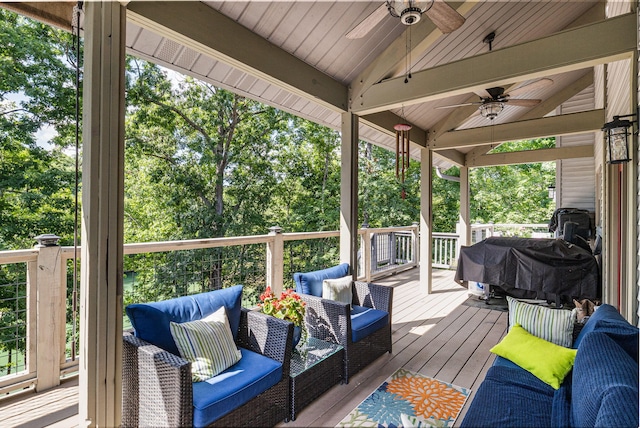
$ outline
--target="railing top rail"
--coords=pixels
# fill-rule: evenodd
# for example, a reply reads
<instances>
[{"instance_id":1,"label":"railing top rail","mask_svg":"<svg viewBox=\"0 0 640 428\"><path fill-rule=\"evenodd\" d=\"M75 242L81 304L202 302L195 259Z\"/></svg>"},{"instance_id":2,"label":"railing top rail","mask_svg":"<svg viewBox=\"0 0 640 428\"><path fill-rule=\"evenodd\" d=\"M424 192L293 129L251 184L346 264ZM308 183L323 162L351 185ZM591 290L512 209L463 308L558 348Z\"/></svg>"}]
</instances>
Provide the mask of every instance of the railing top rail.
<instances>
[{"instance_id":1,"label":"railing top rail","mask_svg":"<svg viewBox=\"0 0 640 428\"><path fill-rule=\"evenodd\" d=\"M359 229L359 233L362 234L366 232L371 233L382 233L397 232L410 231L418 228L418 226L397 226L395 227L373 228L367 228Z\"/></svg>"},{"instance_id":2,"label":"railing top rail","mask_svg":"<svg viewBox=\"0 0 640 428\"><path fill-rule=\"evenodd\" d=\"M37 249L28 249L24 250L14 250L0 251L0 264L8 264L15 263L36 261L38 256L39 250Z\"/></svg>"},{"instance_id":3,"label":"railing top rail","mask_svg":"<svg viewBox=\"0 0 640 428\"><path fill-rule=\"evenodd\" d=\"M432 237L436 238L440 237L457 238L459 237L459 234L455 233L437 232L433 232L432 235Z\"/></svg>"},{"instance_id":4,"label":"railing top rail","mask_svg":"<svg viewBox=\"0 0 640 428\"><path fill-rule=\"evenodd\" d=\"M257 235L253 236L213 238L173 241L169 241L142 243L136 243L124 244L124 254L133 254L155 252L160 252L209 248L223 247L237 245L241 245L265 243L274 240L274 236L270 235Z\"/></svg>"},{"instance_id":5,"label":"railing top rail","mask_svg":"<svg viewBox=\"0 0 640 428\"><path fill-rule=\"evenodd\" d=\"M497 227L510 227L508 228L516 227L533 228L542 227L546 228L550 225L547 223L527 223L523 224L507 223L496 223L480 224L471 224L471 228Z\"/></svg>"},{"instance_id":6,"label":"railing top rail","mask_svg":"<svg viewBox=\"0 0 640 428\"><path fill-rule=\"evenodd\" d=\"M332 237L336 237L340 235L340 231L320 231L316 232L303 232L287 233L283 233L283 240L288 241L310 239L315 239Z\"/></svg>"}]
</instances>

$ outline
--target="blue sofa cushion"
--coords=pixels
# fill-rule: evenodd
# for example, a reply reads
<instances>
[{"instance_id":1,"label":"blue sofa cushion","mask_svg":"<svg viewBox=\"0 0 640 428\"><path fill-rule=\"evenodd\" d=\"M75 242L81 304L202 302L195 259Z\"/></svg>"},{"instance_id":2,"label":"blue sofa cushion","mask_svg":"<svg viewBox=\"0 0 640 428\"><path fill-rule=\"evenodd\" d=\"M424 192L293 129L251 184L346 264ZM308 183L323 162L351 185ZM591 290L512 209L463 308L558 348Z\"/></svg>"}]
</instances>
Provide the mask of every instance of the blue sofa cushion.
<instances>
[{"instance_id":1,"label":"blue sofa cushion","mask_svg":"<svg viewBox=\"0 0 640 428\"><path fill-rule=\"evenodd\" d=\"M627 354L633 358L636 363L638 363L639 343L639 330L625 320L615 307L607 304L603 304L592 314L580 332L573 345L574 348L579 348L583 339L590 333L597 331L605 334L608 336L624 349Z\"/></svg>"},{"instance_id":2,"label":"blue sofa cushion","mask_svg":"<svg viewBox=\"0 0 640 428\"><path fill-rule=\"evenodd\" d=\"M225 307L230 326L235 340L237 336L240 322L242 291L242 285L237 285L229 288L156 302L135 304L128 305L125 310L135 331L136 336L176 355L180 355L172 336L169 327L171 321L179 323L198 320L214 312L221 307Z\"/></svg>"},{"instance_id":3,"label":"blue sofa cushion","mask_svg":"<svg viewBox=\"0 0 640 428\"><path fill-rule=\"evenodd\" d=\"M283 375L282 364L263 355L241 348L242 357L239 362L216 376L205 381L193 383L193 402L194 406L193 421L196 427L206 426L233 410L249 401L279 382Z\"/></svg>"},{"instance_id":4,"label":"blue sofa cushion","mask_svg":"<svg viewBox=\"0 0 640 428\"><path fill-rule=\"evenodd\" d=\"M340 278L348 275L349 271L349 263L344 263L339 265L326 269L303 273L294 273L293 277L296 285L296 292L301 294L314 295L312 296L322 297L323 283L323 279L331 279Z\"/></svg>"},{"instance_id":5,"label":"blue sofa cushion","mask_svg":"<svg viewBox=\"0 0 640 428\"><path fill-rule=\"evenodd\" d=\"M575 361L573 374L571 424L578 427L640 427L639 412L639 375L638 364L613 339L603 332L593 331L582 338Z\"/></svg>"},{"instance_id":6,"label":"blue sofa cushion","mask_svg":"<svg viewBox=\"0 0 640 428\"><path fill-rule=\"evenodd\" d=\"M388 312L361 306L353 305L351 312L352 342L357 342L375 332L389 323L389 316Z\"/></svg>"},{"instance_id":7,"label":"blue sofa cushion","mask_svg":"<svg viewBox=\"0 0 640 428\"><path fill-rule=\"evenodd\" d=\"M490 367L474 398L472 403L461 424L461 428L492 427L546 427L551 425L552 402L555 390L524 369L495 365Z\"/></svg>"}]
</instances>

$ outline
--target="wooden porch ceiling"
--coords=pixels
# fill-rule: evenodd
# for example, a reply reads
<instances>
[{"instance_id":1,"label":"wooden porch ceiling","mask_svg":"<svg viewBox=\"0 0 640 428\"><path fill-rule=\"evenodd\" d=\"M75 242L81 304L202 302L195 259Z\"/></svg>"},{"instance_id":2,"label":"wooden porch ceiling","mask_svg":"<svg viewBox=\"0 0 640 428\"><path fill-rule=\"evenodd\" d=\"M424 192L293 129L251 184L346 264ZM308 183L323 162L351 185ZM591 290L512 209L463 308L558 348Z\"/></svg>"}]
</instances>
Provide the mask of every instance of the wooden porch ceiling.
<instances>
[{"instance_id":1,"label":"wooden porch ceiling","mask_svg":"<svg viewBox=\"0 0 640 428\"><path fill-rule=\"evenodd\" d=\"M413 124L411 156L420 159L420 146L434 149L436 166L472 165L491 148L486 146L487 120L477 116L477 106L437 109L444 105L478 101L477 91L492 86L516 87L544 76L554 79L553 87L521 95L544 100L539 106L529 109L507 107L490 125L510 124L507 138L511 140L531 138L531 119L540 119L593 83L593 66L632 57L636 47L637 32L635 14L605 20L605 2L601 0L467 1L447 2L467 19L462 28L444 36L428 18L409 28L388 16L363 39L347 40L343 35L380 5L378 1L311 1L288 3L279 1L155 2L122 0L127 9L127 46L130 53L340 130L341 113L348 111L361 115L360 138L390 150L394 150L393 125L401 121ZM52 16L58 21L75 2L13 3L2 6L51 22ZM598 130L604 122L595 114L583 117L579 130L574 125L541 129L554 135ZM490 53L481 39L490 30L497 32L495 47ZM547 159L568 154L558 151L540 154L540 159ZM408 84L403 83L407 67L411 67L413 76ZM467 143L462 147L453 141L463 137Z\"/></svg>"}]
</instances>

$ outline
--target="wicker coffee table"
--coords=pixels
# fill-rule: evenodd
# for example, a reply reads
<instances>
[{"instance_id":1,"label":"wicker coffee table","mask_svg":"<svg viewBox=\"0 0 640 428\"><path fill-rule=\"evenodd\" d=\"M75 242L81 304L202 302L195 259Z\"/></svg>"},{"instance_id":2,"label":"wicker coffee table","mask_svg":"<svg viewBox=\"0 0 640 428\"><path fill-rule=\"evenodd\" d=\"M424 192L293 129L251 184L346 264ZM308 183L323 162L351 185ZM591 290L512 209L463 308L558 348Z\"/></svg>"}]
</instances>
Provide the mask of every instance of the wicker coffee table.
<instances>
[{"instance_id":1,"label":"wicker coffee table","mask_svg":"<svg viewBox=\"0 0 640 428\"><path fill-rule=\"evenodd\" d=\"M342 346L310 337L302 348L294 350L291 360L290 374L291 402L291 420L295 420L297 414L303 408L331 387L341 381L343 376L343 350Z\"/></svg>"}]
</instances>

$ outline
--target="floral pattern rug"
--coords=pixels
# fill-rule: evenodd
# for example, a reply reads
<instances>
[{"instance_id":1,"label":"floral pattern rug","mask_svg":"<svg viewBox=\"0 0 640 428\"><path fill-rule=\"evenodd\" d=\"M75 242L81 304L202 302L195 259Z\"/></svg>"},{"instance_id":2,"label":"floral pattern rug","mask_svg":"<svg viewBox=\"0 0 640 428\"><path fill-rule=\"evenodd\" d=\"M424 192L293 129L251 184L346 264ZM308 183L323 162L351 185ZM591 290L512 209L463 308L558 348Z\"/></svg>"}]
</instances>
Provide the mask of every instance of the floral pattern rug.
<instances>
[{"instance_id":1,"label":"floral pattern rug","mask_svg":"<svg viewBox=\"0 0 640 428\"><path fill-rule=\"evenodd\" d=\"M391 428L402 427L451 427L455 421L470 394L471 390L440 381L417 373L400 368L384 382L355 409L339 423L337 427L387 427Z\"/></svg>"}]
</instances>

